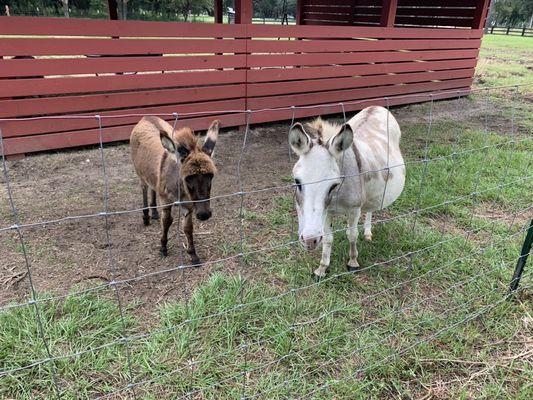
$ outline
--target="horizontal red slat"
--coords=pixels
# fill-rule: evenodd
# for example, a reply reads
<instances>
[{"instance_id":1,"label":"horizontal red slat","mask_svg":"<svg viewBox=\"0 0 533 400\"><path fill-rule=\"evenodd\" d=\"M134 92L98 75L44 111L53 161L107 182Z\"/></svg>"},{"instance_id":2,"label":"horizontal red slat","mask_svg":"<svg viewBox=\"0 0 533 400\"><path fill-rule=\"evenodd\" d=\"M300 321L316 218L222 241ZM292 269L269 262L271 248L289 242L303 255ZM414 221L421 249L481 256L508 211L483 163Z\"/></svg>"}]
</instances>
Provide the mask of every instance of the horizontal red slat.
<instances>
[{"instance_id":1,"label":"horizontal red slat","mask_svg":"<svg viewBox=\"0 0 533 400\"><path fill-rule=\"evenodd\" d=\"M435 100L449 98L457 97L459 92L463 96L469 94L469 87L458 87L452 92L447 91L440 93L428 92L424 92L406 97L402 96L394 97L389 97L387 101L381 97L358 101L352 104L349 102L343 103L344 111L360 110L366 107L378 105L385 106L390 106L428 101L431 99ZM260 123L283 120L291 120L293 116L297 119L319 115L335 114L339 114L343 111L342 106L338 104L317 107L300 109L266 110L252 114L252 123Z\"/></svg>"},{"instance_id":2,"label":"horizontal red slat","mask_svg":"<svg viewBox=\"0 0 533 400\"><path fill-rule=\"evenodd\" d=\"M206 71L157 74L120 75L114 76L60 78L5 80L1 81L0 88L0 98L4 97L49 95L106 91L111 89L116 91L120 90L187 86L202 85L241 83L245 82L246 76L246 70L237 70L233 71Z\"/></svg>"},{"instance_id":3,"label":"horizontal red slat","mask_svg":"<svg viewBox=\"0 0 533 400\"><path fill-rule=\"evenodd\" d=\"M330 21L312 20L308 20L302 19L303 26L334 26L336 27L349 26L353 25L350 22L346 21Z\"/></svg>"},{"instance_id":4,"label":"horizontal red slat","mask_svg":"<svg viewBox=\"0 0 533 400\"><path fill-rule=\"evenodd\" d=\"M353 64L371 62L392 62L418 60L433 60L471 58L477 57L478 51L476 48L471 50L451 50L429 51L391 52L340 53L326 53L279 55L252 55L248 57L248 67L298 66L309 65L344 64Z\"/></svg>"},{"instance_id":5,"label":"horizontal red slat","mask_svg":"<svg viewBox=\"0 0 533 400\"><path fill-rule=\"evenodd\" d=\"M368 7L370 6L363 7L359 6L354 7L352 6L339 6L335 3L330 6L304 5L304 13L310 13L343 14L376 14L380 14L382 8L380 3L379 6Z\"/></svg>"},{"instance_id":6,"label":"horizontal red slat","mask_svg":"<svg viewBox=\"0 0 533 400\"><path fill-rule=\"evenodd\" d=\"M398 7L407 6L432 7L475 7L477 3L477 0L398 0Z\"/></svg>"},{"instance_id":7,"label":"horizontal red slat","mask_svg":"<svg viewBox=\"0 0 533 400\"><path fill-rule=\"evenodd\" d=\"M94 55L102 55L151 54L170 53L182 54L187 53L229 53L245 51L245 40L225 39L218 40L198 39L93 39L48 39L2 38L0 42L0 54L13 56L20 55Z\"/></svg>"},{"instance_id":8,"label":"horizontal red slat","mask_svg":"<svg viewBox=\"0 0 533 400\"><path fill-rule=\"evenodd\" d=\"M222 113L234 110L245 110L245 103L244 99L237 99L233 100L214 101L186 104L180 104L163 106L139 108L115 111L97 113L102 116L102 125L106 127L136 123L140 117L133 116L114 118L104 118L108 116L130 114L139 114L148 115L160 113L171 113L176 112L179 114L183 113L215 111L218 113ZM88 129L94 128L97 124L96 119L88 118L82 119L46 119L26 120L8 121L0 122L3 130L4 137L25 136L47 133L53 133L63 131L70 131ZM188 117L184 114L180 119Z\"/></svg>"},{"instance_id":9,"label":"horizontal red slat","mask_svg":"<svg viewBox=\"0 0 533 400\"><path fill-rule=\"evenodd\" d=\"M257 24L255 25L248 25L248 34L252 37L261 38L259 37L282 38L290 37L305 38L379 38L404 39L409 38L418 39L422 38L429 39L444 39L448 40L453 39L482 38L483 29L456 30L433 28L427 28L423 29L417 28L361 27L337 27L331 30L331 27L287 25L281 26L279 25Z\"/></svg>"},{"instance_id":10,"label":"horizontal red slat","mask_svg":"<svg viewBox=\"0 0 533 400\"><path fill-rule=\"evenodd\" d=\"M9 155L65 148L91 145L99 143L99 129L90 129L76 132L65 132L42 135L11 138L6 138L4 141L5 154ZM222 127L226 127L242 125L245 123L245 114L231 114L216 116L200 117L183 120L178 121L177 127L188 126L196 130L206 130L213 119L218 118L221 122ZM102 133L103 143L128 140L135 122L129 125L119 126L103 129Z\"/></svg>"},{"instance_id":11,"label":"horizontal red slat","mask_svg":"<svg viewBox=\"0 0 533 400\"><path fill-rule=\"evenodd\" d=\"M306 22L309 21L319 20L324 21L350 21L353 17L349 14L345 14L323 13L310 13L304 12L303 17L303 18Z\"/></svg>"},{"instance_id":12,"label":"horizontal red slat","mask_svg":"<svg viewBox=\"0 0 533 400\"><path fill-rule=\"evenodd\" d=\"M438 80L464 78L472 77L475 69L465 69L446 71L440 71L420 72L390 75L376 75L360 77L338 78L301 81L271 83L249 84L247 90L248 97L261 96L265 96L294 93L307 93L330 90L383 85Z\"/></svg>"},{"instance_id":13,"label":"horizontal red slat","mask_svg":"<svg viewBox=\"0 0 533 400\"><path fill-rule=\"evenodd\" d=\"M132 72L205 69L228 68L241 68L246 66L246 55L225 55L219 56L142 57L111 57L89 58L66 58L44 59L10 59L0 60L0 77L27 76L66 75L123 72Z\"/></svg>"},{"instance_id":14,"label":"horizontal red slat","mask_svg":"<svg viewBox=\"0 0 533 400\"><path fill-rule=\"evenodd\" d=\"M469 27L472 23L472 19L450 18L441 18L419 17L409 17L397 16L395 20L395 24L415 25L426 26L445 26L456 27L454 26Z\"/></svg>"},{"instance_id":15,"label":"horizontal red slat","mask_svg":"<svg viewBox=\"0 0 533 400\"><path fill-rule=\"evenodd\" d=\"M450 60L440 61L418 62L393 63L389 64L371 64L347 66L334 66L303 68L284 68L274 69L252 70L248 72L248 81L253 83L256 82L268 82L307 79L316 79L334 77L342 77L358 75L386 74L391 73L414 72L432 70L441 70L467 68L473 68L476 64L476 59L467 59L465 60Z\"/></svg>"},{"instance_id":16,"label":"horizontal red slat","mask_svg":"<svg viewBox=\"0 0 533 400\"><path fill-rule=\"evenodd\" d=\"M304 2L304 6L311 5L315 5L330 6L333 4L337 6L352 6L354 2L354 0L333 0L335 1L329 0L303 0ZM380 1L382 0L378 0L376 1ZM370 0L365 0L368 1Z\"/></svg>"},{"instance_id":17,"label":"horizontal red slat","mask_svg":"<svg viewBox=\"0 0 533 400\"><path fill-rule=\"evenodd\" d=\"M64 36L91 36L150 37L244 37L245 25L235 24L214 24L142 21L119 21L72 18L74 19L31 17L2 17L0 19L0 35L28 35L37 36L41 35Z\"/></svg>"},{"instance_id":18,"label":"horizontal red slat","mask_svg":"<svg viewBox=\"0 0 533 400\"><path fill-rule=\"evenodd\" d=\"M328 22L332 25L334 25L338 22L356 23L358 22L373 23L377 23L381 20L379 15L357 15L349 16L351 15L331 14L304 14L303 19L305 22L305 24L312 25L316 23L323 22Z\"/></svg>"},{"instance_id":19,"label":"horizontal red slat","mask_svg":"<svg viewBox=\"0 0 533 400\"><path fill-rule=\"evenodd\" d=\"M356 22L379 22L380 20L380 15L361 15L355 14L353 17L353 21Z\"/></svg>"},{"instance_id":20,"label":"horizontal red slat","mask_svg":"<svg viewBox=\"0 0 533 400\"><path fill-rule=\"evenodd\" d=\"M249 100L247 105L249 109L256 109L276 107L284 107L310 105L314 104L339 102L371 97L380 97L425 91L447 89L467 86L471 84L473 78L467 78L438 82L416 83L403 85L385 86L378 86L370 88L339 90L334 91L309 94L299 94L280 96L253 98Z\"/></svg>"},{"instance_id":21,"label":"horizontal red slat","mask_svg":"<svg viewBox=\"0 0 533 400\"><path fill-rule=\"evenodd\" d=\"M478 38L482 37L482 29L476 29L451 31L446 29L430 29L371 27L339 27L333 30L329 27L323 27L288 25L286 26L263 24L246 25L173 23L167 22L117 21L93 20L14 17L0 17L0 35L69 35L100 36L118 36L151 37L154 31L158 33L152 36L179 37L198 37L201 33L206 37L226 37L225 29L234 30L235 37L301 37L316 37L351 38L362 37L385 38L439 38L443 39ZM158 29L149 30L148 26L154 26Z\"/></svg>"},{"instance_id":22,"label":"horizontal red slat","mask_svg":"<svg viewBox=\"0 0 533 400\"><path fill-rule=\"evenodd\" d=\"M39 115L77 113L85 113L96 109L100 114L104 110L145 106L144 107L168 104L176 104L245 97L245 84L240 85L220 86L209 86L197 88L188 88L118 93L46 98L35 98L15 100L6 100L0 101L0 117L15 117Z\"/></svg>"},{"instance_id":23,"label":"horizontal red slat","mask_svg":"<svg viewBox=\"0 0 533 400\"><path fill-rule=\"evenodd\" d=\"M333 5L322 5L308 4L304 4L304 12L321 13L344 13L349 14L353 8L348 5L339 5L336 3Z\"/></svg>"},{"instance_id":24,"label":"horizontal red slat","mask_svg":"<svg viewBox=\"0 0 533 400\"><path fill-rule=\"evenodd\" d=\"M473 18L475 9L473 8L424 8L402 7L397 8L396 16L435 16L458 17L466 17Z\"/></svg>"},{"instance_id":25,"label":"horizontal red slat","mask_svg":"<svg viewBox=\"0 0 533 400\"><path fill-rule=\"evenodd\" d=\"M358 51L403 50L458 49L478 49L481 43L481 39L469 39L448 41L438 40L403 40L398 40L297 40L284 41L264 40L252 40L248 42L248 52L253 53L257 53L272 52L276 53L293 52L341 52ZM33 70L33 74L37 71Z\"/></svg>"}]
</instances>

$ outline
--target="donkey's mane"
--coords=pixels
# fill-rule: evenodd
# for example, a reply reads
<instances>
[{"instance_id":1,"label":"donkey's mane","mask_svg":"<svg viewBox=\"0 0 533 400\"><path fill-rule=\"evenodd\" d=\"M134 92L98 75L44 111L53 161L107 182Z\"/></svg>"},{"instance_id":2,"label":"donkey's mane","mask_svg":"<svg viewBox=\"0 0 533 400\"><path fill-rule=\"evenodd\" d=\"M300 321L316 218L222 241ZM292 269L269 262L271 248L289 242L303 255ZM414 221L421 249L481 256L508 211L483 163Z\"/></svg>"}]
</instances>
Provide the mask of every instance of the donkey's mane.
<instances>
[{"instance_id":1,"label":"donkey's mane","mask_svg":"<svg viewBox=\"0 0 533 400\"><path fill-rule=\"evenodd\" d=\"M310 134L312 134L319 142L324 144L328 142L334 135L338 133L341 128L341 125L337 123L324 120L320 117L318 117L307 124L308 129Z\"/></svg>"}]
</instances>

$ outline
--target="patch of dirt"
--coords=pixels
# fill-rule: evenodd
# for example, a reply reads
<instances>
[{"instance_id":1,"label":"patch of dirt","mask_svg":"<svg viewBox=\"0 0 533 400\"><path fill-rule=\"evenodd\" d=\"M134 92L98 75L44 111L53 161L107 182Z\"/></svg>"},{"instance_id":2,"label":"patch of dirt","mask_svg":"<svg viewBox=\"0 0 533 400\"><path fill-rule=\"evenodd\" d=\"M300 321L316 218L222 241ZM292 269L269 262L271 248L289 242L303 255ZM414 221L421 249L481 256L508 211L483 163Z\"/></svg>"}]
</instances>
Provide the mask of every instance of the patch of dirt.
<instances>
[{"instance_id":1,"label":"patch of dirt","mask_svg":"<svg viewBox=\"0 0 533 400\"><path fill-rule=\"evenodd\" d=\"M113 279L131 281L118 287L125 303L150 313L160 303L182 297L215 271L231 272L238 269L245 273L252 269L244 269L236 257L223 262L184 270L174 270L178 265L190 263L185 250L181 260L177 235L178 210L174 209L174 223L170 230L169 257L162 259L159 254L160 227L157 220L147 227L142 226L142 211L110 216L108 220L111 248L109 253L104 217L96 215L103 210L103 174L98 147L35 155L8 163L10 181L15 205L20 215L21 224L26 224L82 215L91 215L86 218L73 219L34 227L24 228L22 232L35 290L40 294L64 295L71 291L102 286ZM245 191L288 185L282 178L290 174L287 141L287 127L281 123L250 130L242 161L242 178ZM240 196L229 196L212 200L213 218L204 223L195 220L195 242L199 256L207 263L239 253L240 233L239 213L240 207ZM109 192L109 211L139 209L142 205L140 187L130 159L128 144L106 146L105 153ZM0 267L0 307L10 302L24 302L29 300L29 281L19 238L15 230L0 233L0 259L5 260ZM236 131L221 133L216 149L215 158L219 174L215 177L212 195L217 196L240 192L236 166L240 157L244 135ZM272 200L284 190L280 190L246 194L244 201L245 209L262 216L274 208ZM7 193L3 183L0 194L1 198L0 227L10 226L14 223L7 200ZM249 218L245 225L244 239L248 243L254 232L262 228L264 220ZM268 242L258 243L255 238L250 246L257 248L268 246ZM99 290L113 294L109 286ZM180 234L181 244L185 238ZM261 270L253 268L255 274Z\"/></svg>"}]
</instances>

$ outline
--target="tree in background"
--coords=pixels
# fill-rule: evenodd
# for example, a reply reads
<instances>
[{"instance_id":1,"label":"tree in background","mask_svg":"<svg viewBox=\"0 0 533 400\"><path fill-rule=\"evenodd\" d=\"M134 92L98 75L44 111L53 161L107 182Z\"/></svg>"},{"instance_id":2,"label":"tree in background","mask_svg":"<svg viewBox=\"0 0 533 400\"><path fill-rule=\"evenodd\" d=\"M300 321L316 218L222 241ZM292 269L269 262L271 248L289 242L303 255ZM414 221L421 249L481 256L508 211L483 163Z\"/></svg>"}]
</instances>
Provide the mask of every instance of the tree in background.
<instances>
[{"instance_id":1,"label":"tree in background","mask_svg":"<svg viewBox=\"0 0 533 400\"><path fill-rule=\"evenodd\" d=\"M277 6L278 6L279 0L254 0L253 2L254 14L257 15L264 20L267 18L277 18L279 10Z\"/></svg>"},{"instance_id":2,"label":"tree in background","mask_svg":"<svg viewBox=\"0 0 533 400\"><path fill-rule=\"evenodd\" d=\"M296 0L253 0L254 11L254 15L264 19L269 18L281 19L283 16L282 14L284 10L284 4L286 1L287 11L288 15L295 15L296 11Z\"/></svg>"},{"instance_id":3,"label":"tree in background","mask_svg":"<svg viewBox=\"0 0 533 400\"><path fill-rule=\"evenodd\" d=\"M184 21L187 22L190 15L198 15L208 9L213 6L211 0L173 0L168 3L170 3L169 7L175 11L178 15L182 16Z\"/></svg>"},{"instance_id":4,"label":"tree in background","mask_svg":"<svg viewBox=\"0 0 533 400\"><path fill-rule=\"evenodd\" d=\"M172 20L176 20L177 15L181 19L187 21L193 16L204 14L213 15L214 7L214 0L117 0L119 19ZM8 5L11 15L46 16L105 18L108 14L108 0L2 0L3 9ZM285 1L287 6L287 13L294 16L296 12L296 0L253 0L254 8L254 15L264 19L269 18L282 19ZM228 8L235 8L234 0L223 0L223 13L226 14Z\"/></svg>"},{"instance_id":5,"label":"tree in background","mask_svg":"<svg viewBox=\"0 0 533 400\"><path fill-rule=\"evenodd\" d=\"M513 26L526 25L531 28L533 23L533 0L495 0L492 9L493 14L490 18L498 25Z\"/></svg>"},{"instance_id":6,"label":"tree in background","mask_svg":"<svg viewBox=\"0 0 533 400\"><path fill-rule=\"evenodd\" d=\"M65 17L68 18L69 18L69 1L67 0L61 0L63 7L63 12Z\"/></svg>"}]
</instances>

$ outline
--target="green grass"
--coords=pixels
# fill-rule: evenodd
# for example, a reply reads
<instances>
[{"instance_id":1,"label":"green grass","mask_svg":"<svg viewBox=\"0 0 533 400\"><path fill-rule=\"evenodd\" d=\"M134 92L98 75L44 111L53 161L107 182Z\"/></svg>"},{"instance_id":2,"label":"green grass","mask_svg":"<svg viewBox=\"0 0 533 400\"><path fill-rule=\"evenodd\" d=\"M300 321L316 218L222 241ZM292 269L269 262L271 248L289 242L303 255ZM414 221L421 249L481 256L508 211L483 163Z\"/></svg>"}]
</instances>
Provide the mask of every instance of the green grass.
<instances>
[{"instance_id":1,"label":"green grass","mask_svg":"<svg viewBox=\"0 0 533 400\"><path fill-rule=\"evenodd\" d=\"M530 38L498 35L485 35L483 39L478 66L476 72L478 79L486 86L497 86L533 83L532 64L533 66L533 42Z\"/></svg>"},{"instance_id":2,"label":"green grass","mask_svg":"<svg viewBox=\"0 0 533 400\"><path fill-rule=\"evenodd\" d=\"M501 86L526 85L520 87L490 91L492 105L495 109L495 117L498 118L498 112L509 120L514 116L515 123L530 132L533 131L533 105L531 98L533 79L533 41L529 38L499 35L484 35L475 75L474 86L488 88ZM486 98L486 93L480 92L472 97L484 102Z\"/></svg>"},{"instance_id":3,"label":"green grass","mask_svg":"<svg viewBox=\"0 0 533 400\"><path fill-rule=\"evenodd\" d=\"M320 261L318 253L305 253L296 245L246 256L243 274L228 275L216 272L194 290L188 302L168 302L152 310L157 320L147 337L145 321L130 304L121 319L111 289L39 303L39 315L50 351L56 360L4 375L1 371L20 368L48 358L34 307L14 308L0 313L0 398L54 398L53 372L64 399L93 398L124 388L130 380L139 384L135 391L141 399L174 399L191 392L190 398L221 399L259 398L360 399L427 398L528 399L533 396L531 355L525 353L531 340L531 292L520 293L512 302L504 298L524 234L518 230L530 214L522 215L511 230L512 214L531 206L533 191L530 179L533 145L527 122L517 126L517 143L509 143L509 131L481 127L466 114L460 118L444 117L435 122L429 139L428 159L442 158L424 165L427 124L414 122L403 124L403 150L408 160L405 193L380 217L392 219L375 225L372 243L358 242L360 264L369 269L357 275L344 274L348 248L343 221L337 221L329 278L316 285L310 274ZM244 212L245 229L253 232L244 245L245 251L290 241L294 215L291 194L276 197L268 213ZM520 38L486 36L483 51L498 57L518 57L507 44ZM521 103L520 115L530 118L531 109L524 97L503 96L507 103L499 116L508 124L511 105ZM493 86L503 78L488 67L486 75ZM226 257L240 250L232 243L219 248ZM533 284L529 264L521 285ZM417 105L420 115L426 116L428 105ZM116 393L113 398L127 397L128 391ZM426 210L415 215L409 212L418 208ZM64 357L82 351L79 357ZM123 342L124 335L134 339Z\"/></svg>"}]
</instances>

